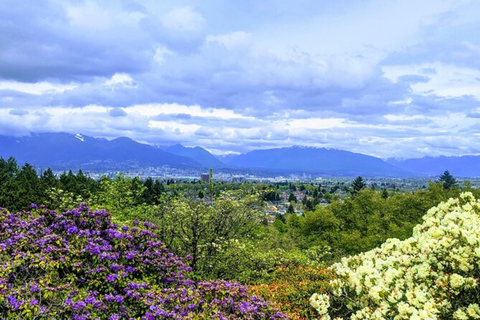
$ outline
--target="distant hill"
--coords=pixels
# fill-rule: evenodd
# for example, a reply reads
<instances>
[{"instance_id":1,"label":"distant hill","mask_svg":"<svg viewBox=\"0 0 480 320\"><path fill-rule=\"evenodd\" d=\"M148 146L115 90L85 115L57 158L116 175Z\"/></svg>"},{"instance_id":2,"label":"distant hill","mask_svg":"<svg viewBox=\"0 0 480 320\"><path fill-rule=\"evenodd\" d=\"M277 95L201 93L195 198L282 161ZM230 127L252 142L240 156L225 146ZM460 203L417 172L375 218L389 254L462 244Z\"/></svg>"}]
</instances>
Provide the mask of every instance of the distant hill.
<instances>
[{"instance_id":1,"label":"distant hill","mask_svg":"<svg viewBox=\"0 0 480 320\"><path fill-rule=\"evenodd\" d=\"M18 163L29 163L35 165L61 169L69 169L82 168L95 169L99 168L104 169L122 169L146 166L160 166L167 165L177 167L197 167L202 165L198 162L189 158L169 153L149 145L139 143L127 138L119 138L112 140L94 138L78 134L74 135L66 133L41 133L23 137L0 136L0 156L4 158L15 157Z\"/></svg>"},{"instance_id":2,"label":"distant hill","mask_svg":"<svg viewBox=\"0 0 480 320\"><path fill-rule=\"evenodd\" d=\"M295 147L261 150L257 150L233 157L227 157L223 159L225 163L231 166L246 168L257 168L277 170L282 170L338 176L358 176L399 177L409 175L405 171L392 165L378 158L361 154L346 151L331 149L293 146Z\"/></svg>"},{"instance_id":3,"label":"distant hill","mask_svg":"<svg viewBox=\"0 0 480 320\"><path fill-rule=\"evenodd\" d=\"M439 157L427 157L421 158L400 160L396 159L387 159L387 162L400 168L406 171L413 172L419 175L440 175L447 169L452 175L460 177L480 177L480 156L471 156L449 157L441 156Z\"/></svg>"},{"instance_id":4,"label":"distant hill","mask_svg":"<svg viewBox=\"0 0 480 320\"><path fill-rule=\"evenodd\" d=\"M205 167L212 168L222 168L226 167L226 165L206 150L200 147L185 147L180 144L170 146L166 147L158 147L162 150L176 155L187 157L193 159Z\"/></svg>"},{"instance_id":5,"label":"distant hill","mask_svg":"<svg viewBox=\"0 0 480 320\"><path fill-rule=\"evenodd\" d=\"M480 156L444 157L429 157L403 160L391 159L384 161L378 158L357 153L333 149L293 146L293 147L251 151L240 155L233 154L217 157L200 147L189 148L179 144L166 147L156 147L146 144L139 143L129 138L123 137L111 140L90 137L79 134L57 133L40 133L22 137L0 136L0 156L6 159L13 155L19 164L27 162L33 165L58 169L119 170L144 168L150 166L168 166L176 168L195 168L199 169L212 168L229 170L233 172L254 172L258 174L268 173L278 175L292 173L309 173L327 176L403 177L409 177L423 175L438 176L448 169L455 177L480 177Z\"/></svg>"}]
</instances>

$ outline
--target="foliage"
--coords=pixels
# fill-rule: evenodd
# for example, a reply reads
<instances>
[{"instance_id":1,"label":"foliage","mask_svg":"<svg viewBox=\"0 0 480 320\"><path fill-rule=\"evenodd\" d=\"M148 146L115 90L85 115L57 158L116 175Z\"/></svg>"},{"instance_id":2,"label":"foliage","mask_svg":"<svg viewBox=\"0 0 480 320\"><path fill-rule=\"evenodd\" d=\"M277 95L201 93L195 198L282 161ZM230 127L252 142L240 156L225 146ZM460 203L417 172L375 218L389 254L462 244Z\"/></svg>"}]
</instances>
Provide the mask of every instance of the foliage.
<instances>
[{"instance_id":1,"label":"foliage","mask_svg":"<svg viewBox=\"0 0 480 320\"><path fill-rule=\"evenodd\" d=\"M456 187L458 187L458 183L454 177L452 176L448 170L446 170L439 178L438 182L442 183L445 190L446 189L452 189Z\"/></svg>"},{"instance_id":2,"label":"foliage","mask_svg":"<svg viewBox=\"0 0 480 320\"><path fill-rule=\"evenodd\" d=\"M232 240L216 243L217 253L215 259L211 261L210 268L210 273L205 275L211 275L215 278L228 279L234 279L242 283L247 283L269 279L273 271L282 266L314 266L316 267L323 266L316 251L308 252L297 250L287 250L280 248L266 248L257 241L245 241Z\"/></svg>"},{"instance_id":3,"label":"foliage","mask_svg":"<svg viewBox=\"0 0 480 320\"><path fill-rule=\"evenodd\" d=\"M42 203L56 203L60 198L69 195L73 199L79 198L84 199L88 199L95 193L97 185L96 181L85 176L81 170L76 175L71 172L61 174L59 178L55 177L51 169L44 170L39 177L34 167L28 164L19 167L14 158L10 158L6 161L0 157L0 206L6 207L12 210L23 210L28 209L29 204L33 202ZM64 205L72 207L73 203L61 203ZM60 193L65 195L58 195L56 190L61 190Z\"/></svg>"},{"instance_id":4,"label":"foliage","mask_svg":"<svg viewBox=\"0 0 480 320\"><path fill-rule=\"evenodd\" d=\"M257 283L249 287L251 292L274 302L277 307L283 312L287 313L291 319L313 319L317 314L314 308L310 306L308 300L311 295L319 292L323 293L328 291L330 281L334 279L333 273L329 269L287 265L289 266L282 266L276 269L270 279L265 283Z\"/></svg>"},{"instance_id":5,"label":"foliage","mask_svg":"<svg viewBox=\"0 0 480 320\"><path fill-rule=\"evenodd\" d=\"M366 187L365 183L362 177L360 176L359 176L353 181L352 186L352 195L356 195L358 192Z\"/></svg>"},{"instance_id":6,"label":"foliage","mask_svg":"<svg viewBox=\"0 0 480 320\"><path fill-rule=\"evenodd\" d=\"M458 196L459 189L444 189L441 183L431 183L428 189L402 193L397 193L384 198L381 191L375 191L371 189L362 189L354 196L340 200L333 201L329 206L317 206L314 211L306 211L303 216L289 215L287 219L287 229L283 236L292 238L299 249L306 249L318 245L328 245L333 250L329 260L337 261L342 257L370 250L380 245L389 238L398 238L402 240L411 236L413 227L422 221L422 217L427 210L436 204L451 197ZM479 190L473 190L477 195Z\"/></svg>"},{"instance_id":7,"label":"foliage","mask_svg":"<svg viewBox=\"0 0 480 320\"><path fill-rule=\"evenodd\" d=\"M330 282L332 288L329 293L314 294L310 299L312 306L316 308L323 320L333 317L349 317L353 319L480 319L480 308L478 304L480 300L480 201L474 198L473 193L467 192L461 194L459 199L450 199L429 210L423 218L424 222L414 228L413 237L404 240L390 239L379 248L348 258L342 259L341 263L334 264L331 269L338 278Z\"/></svg>"},{"instance_id":8,"label":"foliage","mask_svg":"<svg viewBox=\"0 0 480 320\"><path fill-rule=\"evenodd\" d=\"M131 318L154 319L163 318L186 319L286 319L285 315L280 313L262 299L255 296L249 296L246 287L224 281L206 282L195 282L188 279L190 268L184 265L181 259L170 253L153 232L157 226L147 222L131 227L112 224L110 214L103 210L93 212L84 205L77 209L59 213L32 205L32 211L11 214L4 209L0 209L0 264L0 316L10 319L44 319L61 318L84 319L97 318L122 319Z\"/></svg>"}]
</instances>

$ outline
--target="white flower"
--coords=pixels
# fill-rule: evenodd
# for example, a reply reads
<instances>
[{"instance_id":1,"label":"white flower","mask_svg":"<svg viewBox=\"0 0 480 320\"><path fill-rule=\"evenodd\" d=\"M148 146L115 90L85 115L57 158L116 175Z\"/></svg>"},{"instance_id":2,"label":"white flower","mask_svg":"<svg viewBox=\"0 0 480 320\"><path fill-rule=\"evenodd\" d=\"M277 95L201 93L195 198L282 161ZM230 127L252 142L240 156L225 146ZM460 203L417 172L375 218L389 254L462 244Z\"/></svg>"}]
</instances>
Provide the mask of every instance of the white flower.
<instances>
[{"instance_id":1,"label":"white flower","mask_svg":"<svg viewBox=\"0 0 480 320\"><path fill-rule=\"evenodd\" d=\"M349 294L345 303L352 312L352 319L437 319L440 314L449 315L456 319L480 319L480 307L476 303L453 310L452 307L460 302L454 300L462 291L476 287L479 283L480 265L480 203L470 192L461 194L461 199L450 199L429 210L424 217L424 223L415 227L412 237L403 241L396 239L389 239L379 248L351 257L342 259L340 263L335 264L330 268L340 277L332 282L333 292L344 295ZM329 300L328 295L312 295L310 302L323 318L328 316Z\"/></svg>"},{"instance_id":2,"label":"white flower","mask_svg":"<svg viewBox=\"0 0 480 320\"><path fill-rule=\"evenodd\" d=\"M329 296L325 294L320 295L316 293L314 293L310 298L310 305L317 310L317 312L321 315L326 315L328 311L328 307L330 306L329 300Z\"/></svg>"}]
</instances>

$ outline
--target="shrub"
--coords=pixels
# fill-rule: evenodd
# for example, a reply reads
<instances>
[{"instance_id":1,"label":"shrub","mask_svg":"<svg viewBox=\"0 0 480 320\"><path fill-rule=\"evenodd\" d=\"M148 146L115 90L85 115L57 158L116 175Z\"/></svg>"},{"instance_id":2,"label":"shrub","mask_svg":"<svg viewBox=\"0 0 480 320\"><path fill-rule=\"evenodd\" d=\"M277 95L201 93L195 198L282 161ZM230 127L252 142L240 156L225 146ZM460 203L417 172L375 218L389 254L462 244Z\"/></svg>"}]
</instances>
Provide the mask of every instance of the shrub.
<instances>
[{"instance_id":1,"label":"shrub","mask_svg":"<svg viewBox=\"0 0 480 320\"><path fill-rule=\"evenodd\" d=\"M0 317L26 319L70 318L75 319L163 319L286 319L285 315L280 313L261 298L248 295L247 287L225 281L205 282L194 282L188 278L190 268L185 266L182 260L168 251L152 232L157 226L146 222L141 225L121 227L111 223L111 214L103 210L93 212L85 206L61 213L32 206L32 211L11 214L0 208Z\"/></svg>"},{"instance_id":2,"label":"shrub","mask_svg":"<svg viewBox=\"0 0 480 320\"><path fill-rule=\"evenodd\" d=\"M329 285L329 281L333 279L333 274L330 270L323 268L319 268L296 266L282 266L273 272L271 279L266 283L253 284L250 288L253 293L273 301L280 310L286 313L293 319L313 319L316 315L315 309L310 306L307 299L315 292L326 292Z\"/></svg>"},{"instance_id":3,"label":"shrub","mask_svg":"<svg viewBox=\"0 0 480 320\"><path fill-rule=\"evenodd\" d=\"M390 239L379 248L349 258L345 258L339 263L333 265L331 269L339 278L331 281L332 288L329 293L313 294L310 300L319 313L322 319L329 319L333 317L349 317L353 319L480 319L480 291L479 287L480 271L480 201L476 200L470 192L460 194L460 199L451 199L430 209L424 217L424 222L414 228L413 237L405 240Z\"/></svg>"}]
</instances>

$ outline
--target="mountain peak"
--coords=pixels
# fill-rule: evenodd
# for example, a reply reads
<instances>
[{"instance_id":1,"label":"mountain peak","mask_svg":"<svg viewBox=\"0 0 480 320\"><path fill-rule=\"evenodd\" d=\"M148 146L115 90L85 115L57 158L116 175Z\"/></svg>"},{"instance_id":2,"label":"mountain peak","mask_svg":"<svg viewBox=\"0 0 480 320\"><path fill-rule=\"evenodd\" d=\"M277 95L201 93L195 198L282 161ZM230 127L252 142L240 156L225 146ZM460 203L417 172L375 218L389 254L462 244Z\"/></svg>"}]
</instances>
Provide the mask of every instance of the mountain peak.
<instances>
[{"instance_id":1,"label":"mountain peak","mask_svg":"<svg viewBox=\"0 0 480 320\"><path fill-rule=\"evenodd\" d=\"M85 139L80 133L76 133L78 134L75 134L75 138L83 142L85 141Z\"/></svg>"}]
</instances>

